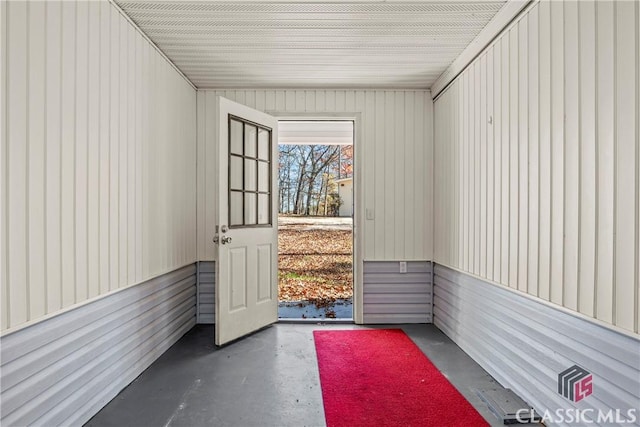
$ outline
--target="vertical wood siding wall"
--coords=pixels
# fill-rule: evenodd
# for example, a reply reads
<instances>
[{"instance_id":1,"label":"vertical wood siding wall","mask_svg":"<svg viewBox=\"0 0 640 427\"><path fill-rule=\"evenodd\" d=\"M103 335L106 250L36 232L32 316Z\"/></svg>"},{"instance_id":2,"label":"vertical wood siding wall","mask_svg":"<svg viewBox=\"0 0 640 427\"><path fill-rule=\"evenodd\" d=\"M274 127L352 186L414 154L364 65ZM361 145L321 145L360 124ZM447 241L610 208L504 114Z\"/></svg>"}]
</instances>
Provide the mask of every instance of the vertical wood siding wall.
<instances>
[{"instance_id":1,"label":"vertical wood siding wall","mask_svg":"<svg viewBox=\"0 0 640 427\"><path fill-rule=\"evenodd\" d=\"M2 288L1 330L11 329L44 316L196 261L195 157L196 153L196 92L109 2L64 1L26 2L2 2L2 57L3 61L1 182L2 200Z\"/></svg>"},{"instance_id":2,"label":"vertical wood siding wall","mask_svg":"<svg viewBox=\"0 0 640 427\"><path fill-rule=\"evenodd\" d=\"M635 2L609 2L543 1L535 5L491 45L450 86L435 102L435 261L537 297L629 331L638 332L640 303L639 283L639 200L640 46L640 5Z\"/></svg>"},{"instance_id":3,"label":"vertical wood siding wall","mask_svg":"<svg viewBox=\"0 0 640 427\"><path fill-rule=\"evenodd\" d=\"M204 201L198 206L199 254L200 260L213 260L214 250L211 240L214 234L217 198L214 167L216 159L215 99L218 95L269 113L308 113L316 116L329 115L333 113L362 113L360 146L356 145L355 150L361 150L363 160L354 167L362 169L362 188L363 200L362 213L366 207L374 212L374 220L363 220L364 260L431 260L432 189L432 99L429 91L361 90L198 90L198 200Z\"/></svg>"}]
</instances>

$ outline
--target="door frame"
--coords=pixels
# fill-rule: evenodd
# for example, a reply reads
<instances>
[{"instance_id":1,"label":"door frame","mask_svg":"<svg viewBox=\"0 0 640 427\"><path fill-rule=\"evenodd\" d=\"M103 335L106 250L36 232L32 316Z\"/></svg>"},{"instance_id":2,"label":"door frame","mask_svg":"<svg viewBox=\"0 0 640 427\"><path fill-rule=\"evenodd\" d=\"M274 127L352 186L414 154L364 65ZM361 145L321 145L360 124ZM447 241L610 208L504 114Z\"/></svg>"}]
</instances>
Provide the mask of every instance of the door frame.
<instances>
[{"instance_id":1,"label":"door frame","mask_svg":"<svg viewBox=\"0 0 640 427\"><path fill-rule=\"evenodd\" d=\"M361 126L362 122L362 113L300 113L284 112L265 110L267 114L274 116L279 121L353 121L354 127L353 143L354 147L354 171L353 175L354 181L354 190L353 234L353 320L355 324L363 324L363 283L364 243L363 239L364 229L363 188L363 180L361 164L362 156L362 144L361 137L363 133Z\"/></svg>"}]
</instances>

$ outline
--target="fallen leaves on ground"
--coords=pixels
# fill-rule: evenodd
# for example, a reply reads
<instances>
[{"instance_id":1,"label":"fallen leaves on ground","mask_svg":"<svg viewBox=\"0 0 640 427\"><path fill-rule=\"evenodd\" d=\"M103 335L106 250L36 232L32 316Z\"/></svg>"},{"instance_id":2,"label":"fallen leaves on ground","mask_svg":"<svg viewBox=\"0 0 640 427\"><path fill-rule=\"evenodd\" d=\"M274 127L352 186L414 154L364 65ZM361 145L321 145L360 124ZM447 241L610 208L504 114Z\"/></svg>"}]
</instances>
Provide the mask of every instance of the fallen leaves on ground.
<instances>
[{"instance_id":1,"label":"fallen leaves on ground","mask_svg":"<svg viewBox=\"0 0 640 427\"><path fill-rule=\"evenodd\" d=\"M331 306L337 299L345 299L353 297L352 252L352 234L350 230L305 230L290 226L279 231L279 300L284 301L309 301L315 304L318 308Z\"/></svg>"}]
</instances>

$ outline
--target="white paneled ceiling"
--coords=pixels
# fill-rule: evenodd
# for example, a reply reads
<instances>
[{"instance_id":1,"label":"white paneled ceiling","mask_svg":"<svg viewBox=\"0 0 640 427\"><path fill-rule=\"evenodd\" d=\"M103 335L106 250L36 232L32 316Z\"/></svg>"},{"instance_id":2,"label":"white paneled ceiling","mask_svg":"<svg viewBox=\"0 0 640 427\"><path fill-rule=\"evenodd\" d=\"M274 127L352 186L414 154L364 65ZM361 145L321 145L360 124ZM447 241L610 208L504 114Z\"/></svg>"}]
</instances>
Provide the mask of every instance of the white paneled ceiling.
<instances>
[{"instance_id":1,"label":"white paneled ceiling","mask_svg":"<svg viewBox=\"0 0 640 427\"><path fill-rule=\"evenodd\" d=\"M489 22L506 1L414 2L289 2L153 1L116 1L129 16L198 88L429 88L435 80Z\"/></svg>"}]
</instances>

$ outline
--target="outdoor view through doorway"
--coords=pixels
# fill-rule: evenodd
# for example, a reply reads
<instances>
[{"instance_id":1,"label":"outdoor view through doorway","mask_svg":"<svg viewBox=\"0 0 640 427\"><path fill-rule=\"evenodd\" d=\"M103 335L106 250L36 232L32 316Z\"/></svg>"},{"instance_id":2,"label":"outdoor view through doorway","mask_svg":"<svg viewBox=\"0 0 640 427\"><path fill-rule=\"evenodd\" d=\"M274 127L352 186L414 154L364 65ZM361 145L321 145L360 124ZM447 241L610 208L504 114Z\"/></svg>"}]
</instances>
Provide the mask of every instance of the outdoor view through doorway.
<instances>
[{"instance_id":1,"label":"outdoor view through doorway","mask_svg":"<svg viewBox=\"0 0 640 427\"><path fill-rule=\"evenodd\" d=\"M278 249L279 319L352 319L353 312L353 121L279 121L279 192Z\"/></svg>"}]
</instances>

